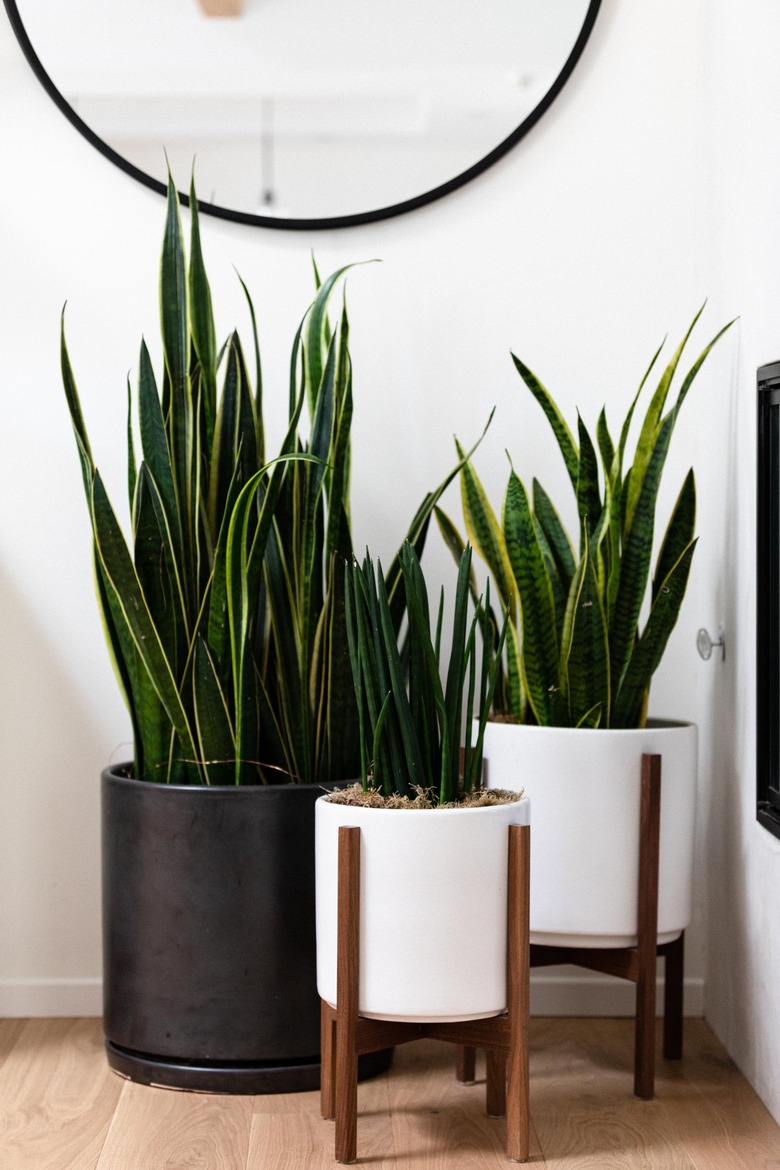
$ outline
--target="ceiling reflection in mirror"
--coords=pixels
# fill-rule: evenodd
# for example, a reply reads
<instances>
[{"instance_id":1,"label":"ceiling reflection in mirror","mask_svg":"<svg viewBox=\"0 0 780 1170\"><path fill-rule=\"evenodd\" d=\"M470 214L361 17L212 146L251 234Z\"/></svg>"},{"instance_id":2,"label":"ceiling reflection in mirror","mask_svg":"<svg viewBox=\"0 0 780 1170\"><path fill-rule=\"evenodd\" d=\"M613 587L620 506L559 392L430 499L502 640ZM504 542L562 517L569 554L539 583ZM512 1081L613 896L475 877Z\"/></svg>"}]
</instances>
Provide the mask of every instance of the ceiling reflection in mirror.
<instances>
[{"instance_id":1,"label":"ceiling reflection in mirror","mask_svg":"<svg viewBox=\"0 0 780 1170\"><path fill-rule=\"evenodd\" d=\"M66 103L107 146L145 174L165 182L167 157L179 189L187 190L194 157L199 198L244 215L311 221L353 217L401 205L450 183L495 151L544 103L596 13L598 0L482 0L474 5L451 0L230 0L240 14L222 18L206 15L223 0L16 0L17 11L39 62Z\"/></svg>"}]
</instances>

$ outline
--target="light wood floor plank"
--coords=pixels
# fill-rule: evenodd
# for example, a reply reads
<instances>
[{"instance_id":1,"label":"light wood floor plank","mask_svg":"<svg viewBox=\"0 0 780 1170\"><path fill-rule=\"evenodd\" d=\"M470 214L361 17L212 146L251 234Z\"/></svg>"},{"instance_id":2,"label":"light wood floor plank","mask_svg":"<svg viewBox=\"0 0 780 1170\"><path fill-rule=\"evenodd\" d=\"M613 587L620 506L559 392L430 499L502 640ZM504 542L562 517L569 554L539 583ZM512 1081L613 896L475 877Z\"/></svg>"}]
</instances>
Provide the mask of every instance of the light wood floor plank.
<instances>
[{"instance_id":1,"label":"light wood floor plank","mask_svg":"<svg viewBox=\"0 0 780 1170\"><path fill-rule=\"evenodd\" d=\"M460 1085L455 1078L455 1048L451 1045L428 1040L403 1046L397 1050L390 1085L390 1104L395 1145L399 1165L410 1170L481 1170L506 1165L506 1125L503 1119L489 1118L485 1111L485 1082L484 1053L478 1053L477 1082L469 1086ZM542 1166L544 1161L538 1142L532 1131L531 1161Z\"/></svg>"},{"instance_id":2,"label":"light wood floor plank","mask_svg":"<svg viewBox=\"0 0 780 1170\"><path fill-rule=\"evenodd\" d=\"M110 1073L106 1063L100 1023L95 1020L36 1020L27 1021L0 1069L0 1149L2 1170L94 1170L122 1088L122 1082Z\"/></svg>"},{"instance_id":3,"label":"light wood floor plank","mask_svg":"<svg viewBox=\"0 0 780 1170\"><path fill-rule=\"evenodd\" d=\"M335 1170L334 1151L335 1129L333 1122L323 1120L320 1113L320 1093L261 1096L255 1097L248 1170L298 1170ZM386 1170L397 1165L394 1154L389 1102L390 1076L382 1076L360 1083L358 1091L358 1162L369 1162L373 1170Z\"/></svg>"},{"instance_id":4,"label":"light wood floor plank","mask_svg":"<svg viewBox=\"0 0 780 1170\"><path fill-rule=\"evenodd\" d=\"M334 1125L319 1118L319 1093L254 1097L207 1096L152 1089L122 1081L107 1070L98 1021L0 1021L0 1170L336 1170L333 1154ZM656 1100L640 1102L632 1094L633 1024L628 1020L534 1020L531 1029L532 1166L549 1170L780 1170L780 1130L703 1021L687 1021L683 1062L658 1061ZM398 1048L390 1074L360 1085L358 1096L358 1162L375 1170L505 1170L505 1122L485 1117L484 1059L480 1056L477 1085L461 1086L454 1079L453 1047L425 1040Z\"/></svg>"},{"instance_id":5,"label":"light wood floor plank","mask_svg":"<svg viewBox=\"0 0 780 1170\"><path fill-rule=\"evenodd\" d=\"M595 1029L590 1021L546 1021L532 1022L532 1110L550 1166L590 1170L629 1167L712 1170L780 1170L780 1129L702 1020L685 1021L685 1058L680 1062L657 1060L656 1100L642 1103L631 1096L633 1032L630 1020L602 1020ZM563 1125L556 1121L554 1104L568 1087L572 1093L573 1112Z\"/></svg>"},{"instance_id":6,"label":"light wood floor plank","mask_svg":"<svg viewBox=\"0 0 780 1170\"><path fill-rule=\"evenodd\" d=\"M579 1170L624 1170L628 1167L640 1167L644 1170L704 1170L692 1160L667 1113L665 1065L659 1061L656 1073L656 1099L642 1102L633 1096L633 1022L625 1020L600 1020L597 1029L588 1021L554 1020L532 1020L531 1067L531 1111L549 1170L575 1167Z\"/></svg>"},{"instance_id":7,"label":"light wood floor plank","mask_svg":"<svg viewBox=\"0 0 780 1170\"><path fill-rule=\"evenodd\" d=\"M178 1092L125 1082L112 1125L96 1170L246 1170L252 1112L252 1097L247 1097Z\"/></svg>"},{"instance_id":8,"label":"light wood floor plank","mask_svg":"<svg viewBox=\"0 0 780 1170\"><path fill-rule=\"evenodd\" d=\"M2 1066L24 1028L27 1021L21 1019L2 1019L0 1022L0 1069Z\"/></svg>"},{"instance_id":9,"label":"light wood floor plank","mask_svg":"<svg viewBox=\"0 0 780 1170\"><path fill-rule=\"evenodd\" d=\"M688 1149L701 1170L780 1170L780 1130L764 1105L702 1020L687 1021L687 1041L696 1053L696 1062L683 1064L680 1070L694 1097L684 1139Z\"/></svg>"}]
</instances>

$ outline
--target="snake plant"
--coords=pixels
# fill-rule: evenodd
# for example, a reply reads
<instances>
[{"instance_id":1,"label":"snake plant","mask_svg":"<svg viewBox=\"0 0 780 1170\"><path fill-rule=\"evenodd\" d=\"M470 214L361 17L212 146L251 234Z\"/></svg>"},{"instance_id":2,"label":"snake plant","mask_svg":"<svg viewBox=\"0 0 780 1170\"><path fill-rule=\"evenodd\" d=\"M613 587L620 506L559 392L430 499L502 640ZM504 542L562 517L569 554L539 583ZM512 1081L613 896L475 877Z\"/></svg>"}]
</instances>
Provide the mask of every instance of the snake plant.
<instances>
[{"instance_id":1,"label":"snake plant","mask_svg":"<svg viewBox=\"0 0 780 1170\"><path fill-rule=\"evenodd\" d=\"M593 439L578 414L576 439L550 393L519 358L512 356L518 374L544 412L560 449L574 494L578 529L577 545L569 538L559 513L541 484L534 478L530 493L511 465L500 523L496 517L470 458L461 472L462 503L468 537L488 566L510 618L505 672L498 687L497 712L517 721L552 726L622 728L645 726L650 683L680 612L695 549L696 488L692 469L685 477L655 560L647 619L641 620L651 569L659 487L678 413L705 359L731 322L707 344L682 380L673 405L667 407L671 388L685 347L701 313L701 309L667 364L647 406L630 467L625 467L629 432L637 403L664 346L658 349L629 407L615 444L602 408ZM464 545L452 521L437 508L440 527L455 556Z\"/></svg>"},{"instance_id":2,"label":"snake plant","mask_svg":"<svg viewBox=\"0 0 780 1170\"><path fill-rule=\"evenodd\" d=\"M442 684L442 633L444 598L442 590L433 632L426 585L414 547L406 541L401 552L401 571L408 626L403 653L398 648L398 633L392 617L388 586L379 563L375 569L368 553L361 565L355 560L347 567L346 588L348 645L358 706L362 789L375 788L385 796L397 795L412 798L421 790L432 804L449 804L480 785L484 731L497 680L506 624L494 649L489 624L489 585L485 606L478 604L470 620L468 615L472 550L467 546L460 556L448 663ZM480 644L486 649L477 665ZM473 736L473 714L476 718L476 740Z\"/></svg>"},{"instance_id":3,"label":"snake plant","mask_svg":"<svg viewBox=\"0 0 780 1170\"><path fill-rule=\"evenodd\" d=\"M127 541L93 458L63 330L61 344L62 374L80 459L92 527L96 586L109 648L132 721L136 778L184 784L317 783L354 777L359 771L357 715L344 627L344 564L352 555L349 509L350 431L353 407L348 317L344 305L335 331L328 325L328 305L345 268L324 280L295 335L291 353L288 428L275 458L268 457L263 416L263 385L254 309L245 286L253 334L253 379L237 332L217 347L210 290L201 249L195 191L191 192L191 243L187 264L177 193L170 184L160 270L160 297L163 367L158 380L145 342L140 349L136 427L129 385L127 438L131 533ZM408 538L421 552L433 506L458 470L457 466L437 489L426 497L410 524ZM400 628L404 610L399 553L387 578L393 622ZM305 405L310 419L308 436L302 434Z\"/></svg>"}]
</instances>

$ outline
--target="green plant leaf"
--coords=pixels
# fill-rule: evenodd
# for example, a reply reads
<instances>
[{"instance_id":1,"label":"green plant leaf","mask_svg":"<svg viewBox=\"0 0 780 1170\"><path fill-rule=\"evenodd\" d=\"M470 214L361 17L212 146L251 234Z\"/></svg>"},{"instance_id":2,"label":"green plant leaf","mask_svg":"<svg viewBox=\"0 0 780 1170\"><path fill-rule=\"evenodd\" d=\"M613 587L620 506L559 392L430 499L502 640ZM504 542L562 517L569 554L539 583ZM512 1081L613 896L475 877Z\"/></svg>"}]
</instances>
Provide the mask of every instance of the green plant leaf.
<instances>
[{"instance_id":1,"label":"green plant leaf","mask_svg":"<svg viewBox=\"0 0 780 1170\"><path fill-rule=\"evenodd\" d=\"M64 327L64 307L61 319L60 342L61 369L66 398L77 446L87 500L91 503L93 478L95 473L95 468L75 380L66 343Z\"/></svg>"},{"instance_id":2,"label":"green plant leaf","mask_svg":"<svg viewBox=\"0 0 780 1170\"><path fill-rule=\"evenodd\" d=\"M136 655L129 633L121 617L118 623L114 620L112 605L113 591L110 591L105 579L96 547L93 540L93 573L101 620L109 652L111 663L124 701L131 717L135 750L135 776L143 775L142 763L140 759L142 740L135 694L135 672Z\"/></svg>"},{"instance_id":3,"label":"green plant leaf","mask_svg":"<svg viewBox=\"0 0 780 1170\"><path fill-rule=\"evenodd\" d=\"M553 554L542 527L535 514L532 518L535 535L543 558L545 569L551 585L554 602L555 616L555 628L559 645L563 626L568 589L570 582L566 582L568 586L564 589Z\"/></svg>"},{"instance_id":4,"label":"green plant leaf","mask_svg":"<svg viewBox=\"0 0 780 1170\"><path fill-rule=\"evenodd\" d=\"M508 631L512 628L506 613L492 654L490 650L489 628L485 623L485 614L490 611L490 594L488 581L485 596L485 605L481 609L483 653L478 707L475 712L478 729L477 738L471 754L470 764L471 776L469 782L464 776L464 784L468 782L472 787L481 782L483 766L484 734L488 718L494 707L495 696L500 676L502 656Z\"/></svg>"},{"instance_id":5,"label":"green plant leaf","mask_svg":"<svg viewBox=\"0 0 780 1170\"><path fill-rule=\"evenodd\" d=\"M127 384L127 454L128 476L128 494L129 506L132 513L135 494L137 473L132 424L132 395L129 378Z\"/></svg>"},{"instance_id":6,"label":"green plant leaf","mask_svg":"<svg viewBox=\"0 0 780 1170\"><path fill-rule=\"evenodd\" d=\"M375 691L377 698L377 720L386 695L390 695L391 684L379 610L378 588L374 570L367 553L356 577L360 589L361 605L358 612L361 618L362 662L367 691ZM403 746L397 715L391 702L387 709L384 732L381 741L381 752L374 751L373 767L380 770L382 790L388 795L392 792L409 793Z\"/></svg>"},{"instance_id":7,"label":"green plant leaf","mask_svg":"<svg viewBox=\"0 0 780 1170\"><path fill-rule=\"evenodd\" d=\"M456 442L458 457L462 463L461 480L461 498L468 539L487 565L497 586L503 606L513 615L516 611L517 599L515 582L502 528L488 500L487 495L470 459L466 457L462 447Z\"/></svg>"},{"instance_id":8,"label":"green plant leaf","mask_svg":"<svg viewBox=\"0 0 780 1170\"><path fill-rule=\"evenodd\" d=\"M662 421L663 411L672 381L689 338L705 307L704 303L694 317L688 329L671 358L664 371L647 409L638 440L627 499L626 528L631 528L634 515L647 471L657 440Z\"/></svg>"},{"instance_id":9,"label":"green plant leaf","mask_svg":"<svg viewBox=\"0 0 780 1170\"><path fill-rule=\"evenodd\" d=\"M186 656L188 623L170 536L165 524L165 515L156 486L145 463L140 468L134 518L134 566L150 613L156 616L155 626L168 662L175 677L180 678L184 660Z\"/></svg>"},{"instance_id":10,"label":"green plant leaf","mask_svg":"<svg viewBox=\"0 0 780 1170\"><path fill-rule=\"evenodd\" d=\"M144 597L133 563L99 475L95 474L92 501L93 525L97 550L107 591L113 594L117 606L111 610L116 623L120 618L126 627L141 661L177 735L183 750L189 759L196 759L194 740L175 680Z\"/></svg>"},{"instance_id":11,"label":"green plant leaf","mask_svg":"<svg viewBox=\"0 0 780 1170\"><path fill-rule=\"evenodd\" d=\"M174 474L180 506L186 518L185 532L191 530L193 503L191 486L193 464L192 433L194 424L189 373L190 341L189 337L186 269L178 195L169 175L166 218L160 273L160 306L163 353L170 401L163 413L167 415Z\"/></svg>"},{"instance_id":12,"label":"green plant leaf","mask_svg":"<svg viewBox=\"0 0 780 1170\"><path fill-rule=\"evenodd\" d=\"M333 273L319 286L315 300L307 314L304 334L306 347L307 363L305 374L305 386L310 415L314 416L324 368L330 346L330 336L327 318L327 308L330 297L340 277L357 265L349 264L340 268Z\"/></svg>"},{"instance_id":13,"label":"green plant leaf","mask_svg":"<svg viewBox=\"0 0 780 1170\"><path fill-rule=\"evenodd\" d=\"M396 640L396 633L390 611L381 565L377 565L377 598L379 622L384 645L385 661L392 699L402 740L405 766L405 788L411 789L417 786L425 786L426 775L417 734L412 717L405 685L405 676Z\"/></svg>"},{"instance_id":14,"label":"green plant leaf","mask_svg":"<svg viewBox=\"0 0 780 1170\"><path fill-rule=\"evenodd\" d=\"M696 513L696 494L694 474L691 468L685 479L668 525L657 561L652 590L652 600L655 601L660 587L685 550L693 541Z\"/></svg>"},{"instance_id":15,"label":"green plant leaf","mask_svg":"<svg viewBox=\"0 0 780 1170\"><path fill-rule=\"evenodd\" d=\"M237 761L236 766L240 773L244 760L251 757L251 751L245 750L251 741L250 728L245 721L255 719L256 707L249 701L254 693L254 677L251 659L250 624L254 615L254 601L257 595L266 547L285 464L294 460L313 461L313 457L305 453L290 452L281 455L255 473L243 487L236 501L229 525L226 546L226 590L234 689L235 730ZM271 465L276 465L257 514L258 490ZM242 782L238 773L236 783Z\"/></svg>"},{"instance_id":16,"label":"green plant leaf","mask_svg":"<svg viewBox=\"0 0 780 1170\"><path fill-rule=\"evenodd\" d=\"M699 355L682 383L675 405L675 412L678 414L684 400L687 395L694 380L704 362L719 339L730 329L737 319L735 318L722 327Z\"/></svg>"},{"instance_id":17,"label":"green plant leaf","mask_svg":"<svg viewBox=\"0 0 780 1170\"><path fill-rule=\"evenodd\" d=\"M539 482L534 478L532 488L534 514L542 528L555 561L562 586L567 595L576 567L574 552L569 537L551 500Z\"/></svg>"},{"instance_id":18,"label":"green plant leaf","mask_svg":"<svg viewBox=\"0 0 780 1170\"><path fill-rule=\"evenodd\" d=\"M568 704L569 726L577 726L598 705L603 712L609 712L611 696L609 647L606 623L598 588L597 574L587 535L585 530L583 556L572 584L564 627L565 631L561 660L561 691Z\"/></svg>"},{"instance_id":19,"label":"green plant leaf","mask_svg":"<svg viewBox=\"0 0 780 1170\"><path fill-rule=\"evenodd\" d=\"M199 213L193 173L190 190L190 210L191 228L190 259L188 279L189 290L189 307L192 342L199 366L201 405L205 430L204 438L207 457L212 445L216 413L217 385L217 347L211 294L203 257L199 227Z\"/></svg>"},{"instance_id":20,"label":"green plant leaf","mask_svg":"<svg viewBox=\"0 0 780 1170\"><path fill-rule=\"evenodd\" d=\"M580 459L576 490L579 520L586 520L588 535L592 536L601 518L602 510L598 479L598 463L595 450L591 438L578 413L578 429L580 445Z\"/></svg>"},{"instance_id":21,"label":"green plant leaf","mask_svg":"<svg viewBox=\"0 0 780 1170\"><path fill-rule=\"evenodd\" d=\"M580 458L575 441L567 424L550 394L535 375L516 355L512 354L512 359L517 370L526 385L542 408L557 440L567 471L576 494L579 475L579 464Z\"/></svg>"},{"instance_id":22,"label":"green plant leaf","mask_svg":"<svg viewBox=\"0 0 780 1170\"><path fill-rule=\"evenodd\" d=\"M668 450L674 420L671 411L663 421L646 471L633 518L623 548L621 569L611 628L611 671L612 685L616 692L620 689L628 662L637 636L637 626L648 579L652 551L655 509L659 485Z\"/></svg>"},{"instance_id":23,"label":"green plant leaf","mask_svg":"<svg viewBox=\"0 0 780 1170\"><path fill-rule=\"evenodd\" d=\"M537 722L543 726L551 722L551 696L559 685L559 651L554 593L535 528L533 517L525 488L513 470L510 474L504 505L504 532L508 554L518 589L522 616L523 644L522 668L524 685Z\"/></svg>"},{"instance_id":24,"label":"green plant leaf","mask_svg":"<svg viewBox=\"0 0 780 1170\"><path fill-rule=\"evenodd\" d=\"M257 428L256 435L256 446L258 454L258 460L261 464L265 462L265 440L263 406L263 381L261 355L256 315L253 301L247 286L239 274L237 274L249 308L255 360L255 389L254 410Z\"/></svg>"},{"instance_id":25,"label":"green plant leaf","mask_svg":"<svg viewBox=\"0 0 780 1170\"><path fill-rule=\"evenodd\" d=\"M613 723L614 727L633 727L639 724L651 678L660 663L670 635L677 621L686 588L696 543L694 539L686 548L660 585L645 628L633 651L616 699Z\"/></svg>"},{"instance_id":26,"label":"green plant leaf","mask_svg":"<svg viewBox=\"0 0 780 1170\"><path fill-rule=\"evenodd\" d=\"M502 708L505 712L520 722L526 722L527 704L527 696L522 675L522 648L519 631L510 618L508 622L506 637L507 653L507 670L506 693L503 697Z\"/></svg>"},{"instance_id":27,"label":"green plant leaf","mask_svg":"<svg viewBox=\"0 0 780 1170\"><path fill-rule=\"evenodd\" d=\"M334 415L331 446L328 456L328 521L326 543L326 556L330 558L336 555L342 560L348 560L352 554L352 544L349 521L350 436L353 413L352 376L348 344L350 326L344 305L339 328L339 339L333 388L334 400Z\"/></svg>"},{"instance_id":28,"label":"green plant leaf","mask_svg":"<svg viewBox=\"0 0 780 1170\"><path fill-rule=\"evenodd\" d=\"M615 457L615 448L608 427L605 408L602 408L597 425L597 440L606 482L609 482L612 477L613 466Z\"/></svg>"},{"instance_id":29,"label":"green plant leaf","mask_svg":"<svg viewBox=\"0 0 780 1170\"><path fill-rule=\"evenodd\" d=\"M195 724L200 754L207 785L229 784L235 777L236 744L226 697L222 689L205 640L199 635L195 642L193 674L193 689Z\"/></svg>"},{"instance_id":30,"label":"green plant leaf","mask_svg":"<svg viewBox=\"0 0 780 1170\"><path fill-rule=\"evenodd\" d=\"M465 543L453 521L438 505L433 511L441 534L447 547L451 553L456 563L459 563L465 548ZM478 593L475 573L472 565L470 577L470 592L473 600L477 601Z\"/></svg>"},{"instance_id":31,"label":"green plant leaf","mask_svg":"<svg viewBox=\"0 0 780 1170\"><path fill-rule=\"evenodd\" d=\"M601 704L596 704L585 713L580 719L576 725L579 728L586 728L595 729L600 726L602 714L602 708Z\"/></svg>"},{"instance_id":32,"label":"green plant leaf","mask_svg":"<svg viewBox=\"0 0 780 1170\"><path fill-rule=\"evenodd\" d=\"M149 353L146 343L142 341L139 358L139 375L138 394L141 447L144 459L159 489L172 530L177 533L179 550L181 539L181 527L174 485L173 474L160 400Z\"/></svg>"},{"instance_id":33,"label":"green plant leaf","mask_svg":"<svg viewBox=\"0 0 780 1170\"><path fill-rule=\"evenodd\" d=\"M459 566L453 615L450 657L446 678L444 701L446 720L446 733L442 731L442 752L446 753L448 765L442 772L444 781L441 797L443 804L457 797L457 771L461 743L460 734L463 700L463 689L466 675L469 652L467 646L467 631L471 549L467 546Z\"/></svg>"},{"instance_id":34,"label":"green plant leaf","mask_svg":"<svg viewBox=\"0 0 780 1170\"><path fill-rule=\"evenodd\" d=\"M473 455L481 443L492 421L494 409L490 415L481 435L471 448L433 491L427 493L414 516L404 539L411 544L418 558L421 559L431 516L439 500L449 485L461 472L466 463ZM392 614L396 629L400 629L404 612L403 597L400 589L401 579L401 550L399 549L385 577Z\"/></svg>"},{"instance_id":35,"label":"green plant leaf","mask_svg":"<svg viewBox=\"0 0 780 1170\"><path fill-rule=\"evenodd\" d=\"M611 478L613 483L623 478L622 467L629 432L637 404L646 383L666 342L666 337L654 354L641 380L622 425L618 447L613 464L613 472Z\"/></svg>"},{"instance_id":36,"label":"green plant leaf","mask_svg":"<svg viewBox=\"0 0 780 1170\"><path fill-rule=\"evenodd\" d=\"M349 664L348 648L344 637L345 619L345 585L341 560L333 556L329 563L328 585L319 623L322 632L315 644L310 676L311 680L312 705L315 715L316 735L316 772L322 780L357 775L360 768L357 714ZM318 685L313 686L315 673Z\"/></svg>"}]
</instances>

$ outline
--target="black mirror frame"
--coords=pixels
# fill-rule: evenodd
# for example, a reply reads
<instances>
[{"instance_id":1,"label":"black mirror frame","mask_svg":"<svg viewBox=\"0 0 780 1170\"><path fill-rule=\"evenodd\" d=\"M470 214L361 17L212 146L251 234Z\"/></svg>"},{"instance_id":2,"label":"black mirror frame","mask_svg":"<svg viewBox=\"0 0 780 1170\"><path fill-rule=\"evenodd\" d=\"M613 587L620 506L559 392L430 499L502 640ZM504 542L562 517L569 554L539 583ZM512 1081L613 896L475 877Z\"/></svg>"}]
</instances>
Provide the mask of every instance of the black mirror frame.
<instances>
[{"instance_id":1,"label":"black mirror frame","mask_svg":"<svg viewBox=\"0 0 780 1170\"><path fill-rule=\"evenodd\" d=\"M591 34L602 0L590 0L584 22L576 41L558 76L541 100L515 130L479 161L452 179L413 198L378 209L342 216L303 219L266 216L231 209L199 200L198 205L201 211L229 221L284 230L320 230L355 226L401 215L439 199L462 186L483 172L501 158L528 133L550 107L563 88L580 58ZM28 62L45 90L66 117L95 148L119 168L139 182L163 195L167 192L165 185L131 163L100 138L79 116L55 86L33 48L14 0L3 0L11 25ZM180 196L183 203L188 206L189 198L183 191Z\"/></svg>"}]
</instances>

